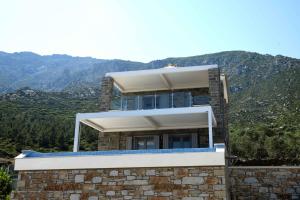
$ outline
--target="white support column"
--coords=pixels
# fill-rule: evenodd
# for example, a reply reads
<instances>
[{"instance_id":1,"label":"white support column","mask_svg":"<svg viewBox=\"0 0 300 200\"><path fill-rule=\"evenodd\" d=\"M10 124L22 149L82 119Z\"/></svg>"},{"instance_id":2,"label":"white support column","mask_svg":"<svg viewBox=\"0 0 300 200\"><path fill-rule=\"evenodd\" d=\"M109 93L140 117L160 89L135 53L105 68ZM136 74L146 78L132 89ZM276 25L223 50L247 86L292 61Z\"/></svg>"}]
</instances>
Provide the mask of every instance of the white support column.
<instances>
[{"instance_id":1,"label":"white support column","mask_svg":"<svg viewBox=\"0 0 300 200\"><path fill-rule=\"evenodd\" d=\"M209 109L208 112L208 127L209 131L208 129L209 133L209 148L213 148L213 137L212 122L212 109Z\"/></svg>"},{"instance_id":2,"label":"white support column","mask_svg":"<svg viewBox=\"0 0 300 200\"><path fill-rule=\"evenodd\" d=\"M80 120L79 120L77 115L76 114L75 128L74 137L74 141L73 152L78 152L79 150L79 136L80 138L79 134L80 124Z\"/></svg>"}]
</instances>

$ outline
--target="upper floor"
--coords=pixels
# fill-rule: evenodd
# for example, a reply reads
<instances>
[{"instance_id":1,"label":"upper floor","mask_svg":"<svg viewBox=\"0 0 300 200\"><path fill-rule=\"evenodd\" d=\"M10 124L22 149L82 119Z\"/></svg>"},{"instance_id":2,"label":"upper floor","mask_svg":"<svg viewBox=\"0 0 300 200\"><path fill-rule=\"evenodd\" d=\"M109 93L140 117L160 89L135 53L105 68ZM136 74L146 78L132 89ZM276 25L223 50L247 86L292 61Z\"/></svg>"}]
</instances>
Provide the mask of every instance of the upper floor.
<instances>
[{"instance_id":1,"label":"upper floor","mask_svg":"<svg viewBox=\"0 0 300 200\"><path fill-rule=\"evenodd\" d=\"M105 82L103 83L104 87L101 89L109 91L105 91L101 92L106 96L111 93L110 101L101 110L120 110L124 111L129 110L138 110L161 109L170 108L191 107L205 105L210 105L212 98L211 93L216 93L223 97L227 103L228 101L225 76L220 74L217 65L206 65L204 66L182 67L168 67L157 69L122 72L115 72L106 74L106 79L111 81L114 87L112 88L107 87ZM216 73L218 78L216 80Z\"/></svg>"}]
</instances>

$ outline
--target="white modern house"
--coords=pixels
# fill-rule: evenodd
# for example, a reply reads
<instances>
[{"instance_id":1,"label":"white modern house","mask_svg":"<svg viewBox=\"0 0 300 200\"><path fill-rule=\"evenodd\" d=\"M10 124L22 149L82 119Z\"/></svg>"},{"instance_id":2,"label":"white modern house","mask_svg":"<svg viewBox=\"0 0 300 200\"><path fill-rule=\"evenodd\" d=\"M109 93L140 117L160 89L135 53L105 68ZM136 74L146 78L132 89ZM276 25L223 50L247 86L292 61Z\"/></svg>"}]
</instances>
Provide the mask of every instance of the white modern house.
<instances>
[{"instance_id":1,"label":"white modern house","mask_svg":"<svg viewBox=\"0 0 300 200\"><path fill-rule=\"evenodd\" d=\"M76 115L73 152L41 153L30 151L25 151L15 159L15 168L20 174L18 191L15 193L16 199L23 197L34 190L43 192L48 197L60 191L66 199L83 198L83 194L96 199L193 199L206 198L222 199L226 198L225 175L225 144L227 140L227 105L228 101L226 77L220 73L218 66L214 65L207 65L203 66L181 67L172 67L135 71L107 73L102 82L99 113L80 113ZM89 126L99 131L98 151L88 152L80 151L80 126ZM50 183L34 177L45 173L50 175ZM64 183L73 184L71 189L64 188ZM29 182L40 182L32 187ZM62 174L69 174L66 178ZM29 178L23 180L23 176Z\"/></svg>"}]
</instances>

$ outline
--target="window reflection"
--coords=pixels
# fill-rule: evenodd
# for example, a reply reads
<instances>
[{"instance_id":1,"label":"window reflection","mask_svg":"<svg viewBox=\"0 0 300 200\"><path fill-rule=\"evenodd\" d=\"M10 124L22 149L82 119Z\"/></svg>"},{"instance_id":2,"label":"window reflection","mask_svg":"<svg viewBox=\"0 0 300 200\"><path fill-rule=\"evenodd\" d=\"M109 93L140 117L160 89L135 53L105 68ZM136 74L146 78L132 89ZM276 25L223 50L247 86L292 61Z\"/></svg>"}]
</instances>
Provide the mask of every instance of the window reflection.
<instances>
[{"instance_id":1,"label":"window reflection","mask_svg":"<svg viewBox=\"0 0 300 200\"><path fill-rule=\"evenodd\" d=\"M140 99L140 104L139 108L142 109L154 109L155 107L155 95L143 95L145 96L141 96Z\"/></svg>"},{"instance_id":2,"label":"window reflection","mask_svg":"<svg viewBox=\"0 0 300 200\"><path fill-rule=\"evenodd\" d=\"M138 96L124 96L122 99L122 110L137 110L138 108Z\"/></svg>"},{"instance_id":3,"label":"window reflection","mask_svg":"<svg viewBox=\"0 0 300 200\"><path fill-rule=\"evenodd\" d=\"M173 136L169 136L169 148L173 149L178 148L191 148L192 146L192 144L191 135L171 135Z\"/></svg>"},{"instance_id":4,"label":"window reflection","mask_svg":"<svg viewBox=\"0 0 300 200\"><path fill-rule=\"evenodd\" d=\"M174 108L181 107L186 107L190 106L190 96L191 98L190 92L174 92L173 95L173 106Z\"/></svg>"},{"instance_id":5,"label":"window reflection","mask_svg":"<svg viewBox=\"0 0 300 200\"><path fill-rule=\"evenodd\" d=\"M162 94L157 94L156 97L156 108L170 108L171 106L171 94L169 93L160 93Z\"/></svg>"},{"instance_id":6,"label":"window reflection","mask_svg":"<svg viewBox=\"0 0 300 200\"><path fill-rule=\"evenodd\" d=\"M196 95L189 91L179 91L177 92L173 92L165 93L161 92L155 93L149 93L145 95L128 95L120 97L116 97L113 101L112 108L117 109L121 107L121 110L136 110L141 109L139 110L156 109L169 108L192 107L190 106L208 105L211 98L207 95Z\"/></svg>"}]
</instances>

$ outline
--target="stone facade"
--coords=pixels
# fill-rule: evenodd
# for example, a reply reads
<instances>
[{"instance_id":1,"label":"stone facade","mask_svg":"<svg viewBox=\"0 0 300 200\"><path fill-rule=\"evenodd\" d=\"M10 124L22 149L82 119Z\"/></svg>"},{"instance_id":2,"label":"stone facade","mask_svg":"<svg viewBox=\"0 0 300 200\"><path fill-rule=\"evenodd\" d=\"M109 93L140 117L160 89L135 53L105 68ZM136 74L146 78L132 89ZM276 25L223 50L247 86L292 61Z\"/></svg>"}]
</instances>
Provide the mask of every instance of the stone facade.
<instances>
[{"instance_id":1,"label":"stone facade","mask_svg":"<svg viewBox=\"0 0 300 200\"><path fill-rule=\"evenodd\" d=\"M263 199L300 199L300 167L229 167L229 174L230 178L229 180L231 185L230 190L231 199Z\"/></svg>"},{"instance_id":2,"label":"stone facade","mask_svg":"<svg viewBox=\"0 0 300 200\"><path fill-rule=\"evenodd\" d=\"M100 108L99 110L105 112L103 111L107 111L110 109L111 103L113 96L113 79L110 77L103 77L101 87L100 104ZM117 141L119 140L119 134L115 133L117 134L110 133L110 134L100 132L98 138L98 149L101 150L110 150L117 149L116 142Z\"/></svg>"},{"instance_id":3,"label":"stone facade","mask_svg":"<svg viewBox=\"0 0 300 200\"><path fill-rule=\"evenodd\" d=\"M66 199L75 200L84 199L89 200L112 199L119 200L130 199L141 200L139 199L152 200L178 200L176 199L190 200L213 199L218 200L225 199L226 195L225 188L225 184L224 167L218 167L198 167L142 168L120 169L99 169L77 170L59 170L37 171L19 171L17 191L12 194L12 199L47 199L51 200L58 199Z\"/></svg>"},{"instance_id":4,"label":"stone facade","mask_svg":"<svg viewBox=\"0 0 300 200\"><path fill-rule=\"evenodd\" d=\"M110 77L103 77L101 87L100 104L100 111L108 111L110 108L111 103L113 94L113 79Z\"/></svg>"},{"instance_id":5,"label":"stone facade","mask_svg":"<svg viewBox=\"0 0 300 200\"><path fill-rule=\"evenodd\" d=\"M225 132L224 115L224 108L225 104L224 103L224 99L222 91L220 76L220 69L218 68L208 69L209 87L209 91L210 97L211 99L210 104L213 110L213 112L217 122L217 126L214 130L214 142L217 143L224 143Z\"/></svg>"}]
</instances>

